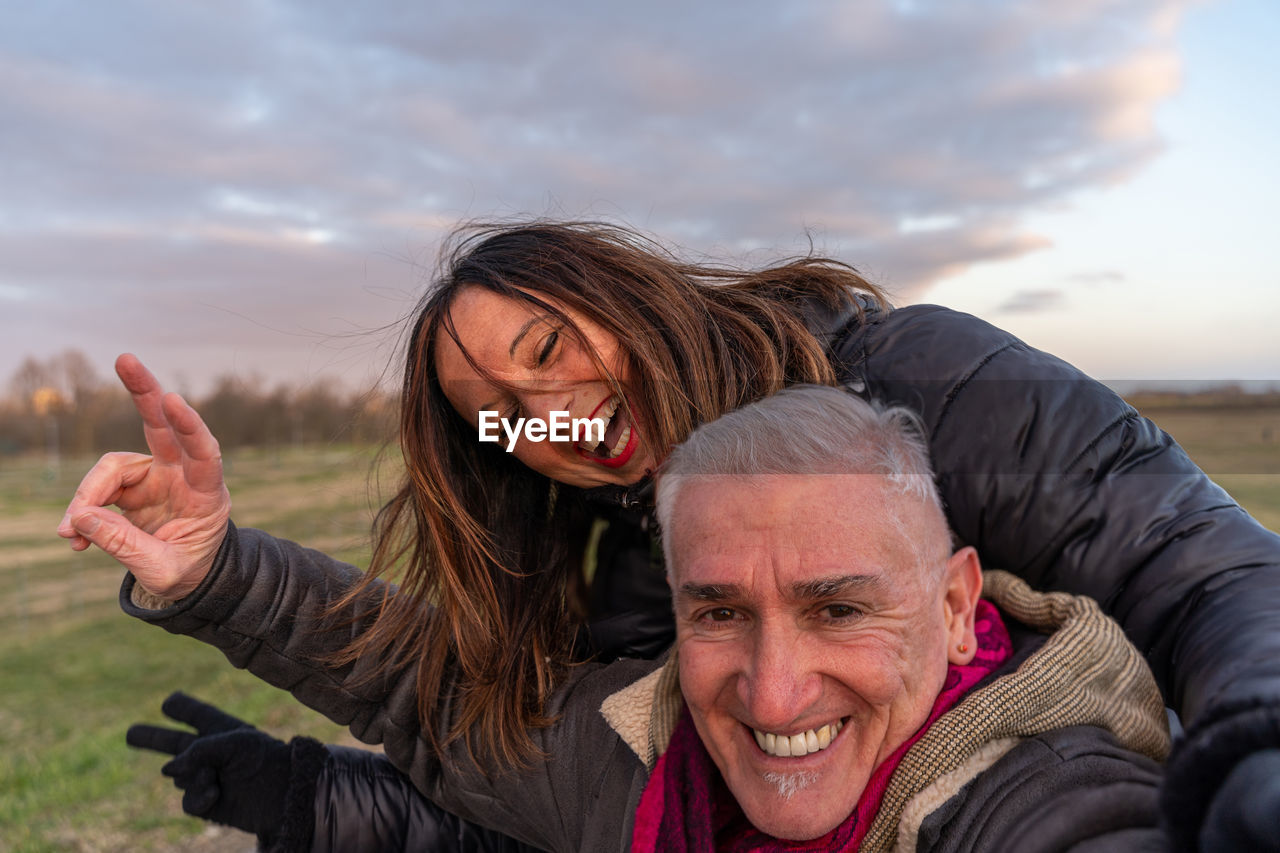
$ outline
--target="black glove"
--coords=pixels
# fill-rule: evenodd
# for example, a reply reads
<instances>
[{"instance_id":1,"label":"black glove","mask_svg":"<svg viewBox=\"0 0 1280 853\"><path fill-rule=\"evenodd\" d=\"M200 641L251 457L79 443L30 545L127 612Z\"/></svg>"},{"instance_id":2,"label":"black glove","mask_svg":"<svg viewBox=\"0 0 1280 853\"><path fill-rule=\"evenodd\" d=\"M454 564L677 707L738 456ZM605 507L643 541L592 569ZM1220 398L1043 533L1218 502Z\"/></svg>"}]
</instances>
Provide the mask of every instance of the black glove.
<instances>
[{"instance_id":1,"label":"black glove","mask_svg":"<svg viewBox=\"0 0 1280 853\"><path fill-rule=\"evenodd\" d=\"M1280 707L1269 701L1260 700L1213 714L1205 714L1176 741L1167 763L1161 794L1162 822L1176 853L1219 853L1237 850L1280 853Z\"/></svg>"},{"instance_id":2,"label":"black glove","mask_svg":"<svg viewBox=\"0 0 1280 853\"><path fill-rule=\"evenodd\" d=\"M1204 853L1228 853L1232 851L1280 851L1280 748L1254 753L1235 767L1211 802L1200 836L1200 850Z\"/></svg>"},{"instance_id":3,"label":"black glove","mask_svg":"<svg viewBox=\"0 0 1280 853\"><path fill-rule=\"evenodd\" d=\"M254 833L265 848L304 849L309 845L315 782L328 755L323 745L310 738L295 738L289 745L216 708L177 691L161 705L166 716L196 728L196 733L142 724L131 726L126 735L127 744L176 756L160 769L184 792L182 804L185 813ZM286 837L290 843L279 844Z\"/></svg>"}]
</instances>

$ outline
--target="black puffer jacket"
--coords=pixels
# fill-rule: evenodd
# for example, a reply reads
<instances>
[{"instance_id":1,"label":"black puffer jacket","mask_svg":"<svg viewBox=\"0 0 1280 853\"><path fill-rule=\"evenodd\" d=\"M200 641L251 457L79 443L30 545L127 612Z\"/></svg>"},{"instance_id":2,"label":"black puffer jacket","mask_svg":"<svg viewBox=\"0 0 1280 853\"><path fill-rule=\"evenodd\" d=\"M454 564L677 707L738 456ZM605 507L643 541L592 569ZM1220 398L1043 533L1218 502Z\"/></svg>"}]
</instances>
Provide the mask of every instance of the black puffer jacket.
<instances>
[{"instance_id":1,"label":"black puffer jacket","mask_svg":"<svg viewBox=\"0 0 1280 853\"><path fill-rule=\"evenodd\" d=\"M855 322L834 336L832 347L853 387L867 397L908 406L923 416L948 517L958 540L976 547L987 566L1012 570L1038 589L1066 591L1095 597L1145 655L1169 704L1191 725L1257 699L1280 699L1280 537L1259 525L1191 462L1175 441L1106 388L1062 362L973 317L933 306L915 306L880 315L861 327Z\"/></svg>"},{"instance_id":2,"label":"black puffer jacket","mask_svg":"<svg viewBox=\"0 0 1280 853\"><path fill-rule=\"evenodd\" d=\"M1095 597L1144 654L1166 699L1188 728L1170 758L1162 799L1171 837L1181 850L1194 850L1214 794L1238 762L1255 751L1280 746L1280 537L1262 527L1192 463L1176 442L1107 389L1060 361L973 317L934 306L916 306L873 316L865 325L851 319L832 335L832 348L853 388L866 396L911 407L923 416L949 521L959 540L976 547L988 567L1007 568L1041 590L1061 590Z\"/></svg>"},{"instance_id":3,"label":"black puffer jacket","mask_svg":"<svg viewBox=\"0 0 1280 853\"><path fill-rule=\"evenodd\" d=\"M1225 742L1228 754L1214 754L1214 770L1224 777L1239 757L1264 745L1280 746L1280 634L1280 537L1262 528L1190 461L1174 441L1106 388L1062 362L973 317L934 306L915 306L891 311L812 318L813 327L824 329L841 377L856 394L916 410L923 418L950 522L959 540L976 546L987 566L1013 571L1039 589L1086 594L1098 600L1145 655L1166 698L1201 744ZM1170 765L1173 796L1179 785L1195 787L1194 803L1180 807L1184 837L1192 838L1217 782L1180 767L1180 755L1202 754L1186 745L1176 749ZM346 802L359 803L359 777L346 778L357 790L332 786ZM359 818L321 804L317 811L340 821ZM651 609L645 618L650 630L669 630ZM1243 727L1245 735L1218 739L1214 733Z\"/></svg>"}]
</instances>

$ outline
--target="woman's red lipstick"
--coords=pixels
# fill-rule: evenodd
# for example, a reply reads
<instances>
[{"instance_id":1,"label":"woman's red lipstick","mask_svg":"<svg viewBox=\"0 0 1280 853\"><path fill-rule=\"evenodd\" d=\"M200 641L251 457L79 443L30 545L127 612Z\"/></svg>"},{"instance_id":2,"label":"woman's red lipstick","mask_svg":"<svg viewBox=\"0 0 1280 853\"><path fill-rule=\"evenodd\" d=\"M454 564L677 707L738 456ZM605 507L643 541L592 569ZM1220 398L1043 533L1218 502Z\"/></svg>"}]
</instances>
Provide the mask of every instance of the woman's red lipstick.
<instances>
[{"instance_id":1,"label":"woman's red lipstick","mask_svg":"<svg viewBox=\"0 0 1280 853\"><path fill-rule=\"evenodd\" d=\"M583 458L606 467L617 468L626 464L634 455L639 443L639 432L634 422L629 419L629 423L623 429L629 429L629 436L626 444L616 457L601 457L583 450L580 446L575 445L575 449ZM603 400L593 411L590 416L592 418L607 404L614 399L613 394ZM622 415L631 409L623 401L619 408L623 408L623 412L615 412L614 417Z\"/></svg>"}]
</instances>

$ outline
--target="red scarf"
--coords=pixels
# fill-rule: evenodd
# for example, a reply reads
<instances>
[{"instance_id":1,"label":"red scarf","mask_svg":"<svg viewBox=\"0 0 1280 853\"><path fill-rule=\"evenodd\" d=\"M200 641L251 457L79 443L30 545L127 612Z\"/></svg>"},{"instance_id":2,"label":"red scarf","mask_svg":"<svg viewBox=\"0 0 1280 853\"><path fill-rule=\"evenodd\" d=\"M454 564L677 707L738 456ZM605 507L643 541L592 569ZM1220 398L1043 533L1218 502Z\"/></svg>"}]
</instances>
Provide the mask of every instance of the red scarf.
<instances>
[{"instance_id":1,"label":"red scarf","mask_svg":"<svg viewBox=\"0 0 1280 853\"><path fill-rule=\"evenodd\" d=\"M876 815L891 776L904 754L942 714L949 710L978 683L1012 655L1012 643L997 609L985 599L978 603L975 627L978 641L975 656L968 665L949 665L946 680L924 725L875 769L852 814L839 826L820 839L798 842L777 839L759 832L745 818L702 743L686 707L676 725L669 746L658 761L645 788L636 815L632 846L633 853L700 853L713 850L725 853L744 853L748 851L787 851L791 853L824 853L828 851L856 851Z\"/></svg>"}]
</instances>

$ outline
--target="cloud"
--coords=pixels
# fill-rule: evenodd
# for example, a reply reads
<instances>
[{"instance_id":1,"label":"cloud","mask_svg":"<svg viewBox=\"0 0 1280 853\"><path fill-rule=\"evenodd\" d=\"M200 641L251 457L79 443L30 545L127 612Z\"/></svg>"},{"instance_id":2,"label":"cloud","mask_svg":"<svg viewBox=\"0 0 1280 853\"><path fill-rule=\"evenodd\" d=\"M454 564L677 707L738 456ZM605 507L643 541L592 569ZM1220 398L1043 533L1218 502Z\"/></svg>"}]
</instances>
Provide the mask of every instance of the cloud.
<instances>
[{"instance_id":1,"label":"cloud","mask_svg":"<svg viewBox=\"0 0 1280 853\"><path fill-rule=\"evenodd\" d=\"M1150 119L1179 81L1173 37L1186 0L875 2L658 2L642 7L592 3L467 2L235 0L217 8L134 0L60 15L57 4L28 4L8 13L1 37L0 152L1 293L39 291L62 305L82 298L132 321L156 309L155 293L244 313L277 330L333 306L332 316L392 313L351 308L368 281L370 259L399 286L422 276L416 263L384 267L381 258L426 255L448 224L464 217L541 213L618 217L696 251L740 253L764 247L793 253L808 240L883 279L905 300L974 263L1015 256L1046 244L1022 225L1028 214L1132 175L1161 150ZM101 342L102 313L67 330ZM0 368L21 356L21 336L0 350Z\"/></svg>"},{"instance_id":2,"label":"cloud","mask_svg":"<svg viewBox=\"0 0 1280 853\"><path fill-rule=\"evenodd\" d=\"M1115 270L1095 270L1076 273L1066 277L1066 281L1074 285L1097 286L1108 286L1121 283L1127 280L1127 276L1122 272Z\"/></svg>"},{"instance_id":3,"label":"cloud","mask_svg":"<svg viewBox=\"0 0 1280 853\"><path fill-rule=\"evenodd\" d=\"M1016 292L995 308L993 314L1025 314L1044 313L1062 307L1065 303L1065 292L1058 290L1025 290Z\"/></svg>"}]
</instances>

